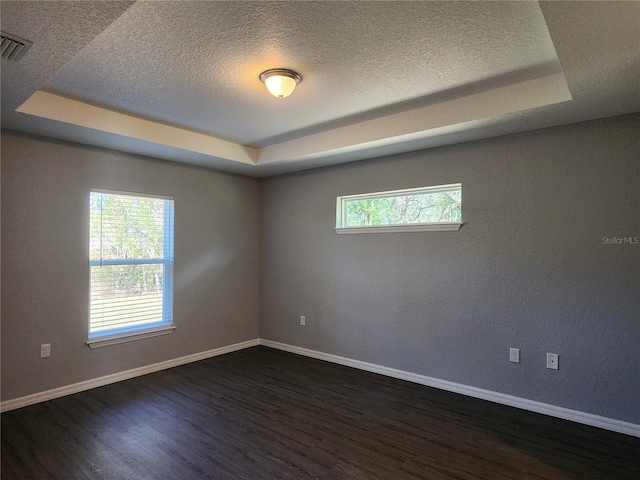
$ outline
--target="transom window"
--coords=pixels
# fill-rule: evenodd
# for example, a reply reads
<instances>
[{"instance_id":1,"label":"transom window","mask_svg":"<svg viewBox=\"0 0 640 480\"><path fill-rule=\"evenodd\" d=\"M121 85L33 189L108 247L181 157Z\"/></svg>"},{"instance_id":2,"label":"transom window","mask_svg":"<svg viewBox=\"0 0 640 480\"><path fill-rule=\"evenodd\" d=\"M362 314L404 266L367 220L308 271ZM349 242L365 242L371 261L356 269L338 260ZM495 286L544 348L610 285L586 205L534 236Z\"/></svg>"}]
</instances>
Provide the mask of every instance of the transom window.
<instances>
[{"instance_id":1,"label":"transom window","mask_svg":"<svg viewBox=\"0 0 640 480\"><path fill-rule=\"evenodd\" d=\"M460 183L454 184L399 190L337 197L336 220L336 233L363 233L403 231L442 230L458 230L462 223L462 187Z\"/></svg>"},{"instance_id":2,"label":"transom window","mask_svg":"<svg viewBox=\"0 0 640 480\"><path fill-rule=\"evenodd\" d=\"M173 309L173 268L174 202L171 197L160 197L129 193L92 189L90 196L90 288L89 345L95 338L99 341L172 329Z\"/></svg>"}]
</instances>

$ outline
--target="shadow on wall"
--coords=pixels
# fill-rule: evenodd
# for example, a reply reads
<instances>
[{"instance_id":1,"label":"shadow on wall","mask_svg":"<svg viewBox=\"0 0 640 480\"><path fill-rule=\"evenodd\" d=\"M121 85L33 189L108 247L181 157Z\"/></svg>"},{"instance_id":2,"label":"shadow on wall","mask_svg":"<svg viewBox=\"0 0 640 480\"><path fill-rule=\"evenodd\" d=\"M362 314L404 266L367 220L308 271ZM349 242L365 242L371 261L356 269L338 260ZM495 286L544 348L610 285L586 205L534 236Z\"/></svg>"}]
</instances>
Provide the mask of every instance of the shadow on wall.
<instances>
[{"instance_id":1,"label":"shadow on wall","mask_svg":"<svg viewBox=\"0 0 640 480\"><path fill-rule=\"evenodd\" d=\"M233 252L226 252L221 249L216 249L201 256L196 260L191 262L183 268L181 268L174 281L174 284L177 290L184 290L190 285L198 282L202 277L206 276L210 280L217 280L222 276L234 259Z\"/></svg>"}]
</instances>

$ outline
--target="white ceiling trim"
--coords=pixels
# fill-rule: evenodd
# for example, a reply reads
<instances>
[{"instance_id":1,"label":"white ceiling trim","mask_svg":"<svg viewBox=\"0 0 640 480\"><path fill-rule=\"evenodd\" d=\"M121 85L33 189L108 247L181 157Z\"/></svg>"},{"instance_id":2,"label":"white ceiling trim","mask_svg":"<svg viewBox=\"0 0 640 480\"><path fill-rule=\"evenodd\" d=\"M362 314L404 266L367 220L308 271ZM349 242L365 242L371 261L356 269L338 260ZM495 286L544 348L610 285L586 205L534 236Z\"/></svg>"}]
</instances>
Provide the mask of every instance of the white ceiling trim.
<instances>
[{"instance_id":1,"label":"white ceiling trim","mask_svg":"<svg viewBox=\"0 0 640 480\"><path fill-rule=\"evenodd\" d=\"M559 73L458 98L401 112L303 137L258 149L251 148L212 136L135 117L42 91L36 92L16 110L23 113L206 155L249 165L259 165L307 160L397 144L426 138L467 123L486 119L499 118L509 114L540 107L570 101L572 97L563 74Z\"/></svg>"},{"instance_id":2,"label":"white ceiling trim","mask_svg":"<svg viewBox=\"0 0 640 480\"><path fill-rule=\"evenodd\" d=\"M253 165L257 164L258 150L211 136L117 112L39 90L20 106L17 111L23 113L132 138L246 164Z\"/></svg>"},{"instance_id":3,"label":"white ceiling trim","mask_svg":"<svg viewBox=\"0 0 640 480\"><path fill-rule=\"evenodd\" d=\"M265 147L260 152L258 164L305 160L366 149L382 147L430 137L432 135L445 133L446 127L452 127L479 120L501 117L513 113L572 100L564 75L560 73L459 98L402 112Z\"/></svg>"}]
</instances>

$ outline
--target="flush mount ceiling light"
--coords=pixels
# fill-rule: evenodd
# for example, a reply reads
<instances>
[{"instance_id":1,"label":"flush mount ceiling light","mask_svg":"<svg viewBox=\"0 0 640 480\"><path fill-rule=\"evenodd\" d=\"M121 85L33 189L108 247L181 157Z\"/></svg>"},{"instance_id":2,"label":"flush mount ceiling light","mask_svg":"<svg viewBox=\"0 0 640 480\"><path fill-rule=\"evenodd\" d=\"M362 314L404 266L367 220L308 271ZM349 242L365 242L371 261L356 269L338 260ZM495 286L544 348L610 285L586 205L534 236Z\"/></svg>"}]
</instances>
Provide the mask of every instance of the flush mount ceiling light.
<instances>
[{"instance_id":1,"label":"flush mount ceiling light","mask_svg":"<svg viewBox=\"0 0 640 480\"><path fill-rule=\"evenodd\" d=\"M275 97L282 98L289 96L294 90L297 85L302 79L299 74L291 70L278 68L264 71L259 75L259 79L263 82L270 93Z\"/></svg>"}]
</instances>

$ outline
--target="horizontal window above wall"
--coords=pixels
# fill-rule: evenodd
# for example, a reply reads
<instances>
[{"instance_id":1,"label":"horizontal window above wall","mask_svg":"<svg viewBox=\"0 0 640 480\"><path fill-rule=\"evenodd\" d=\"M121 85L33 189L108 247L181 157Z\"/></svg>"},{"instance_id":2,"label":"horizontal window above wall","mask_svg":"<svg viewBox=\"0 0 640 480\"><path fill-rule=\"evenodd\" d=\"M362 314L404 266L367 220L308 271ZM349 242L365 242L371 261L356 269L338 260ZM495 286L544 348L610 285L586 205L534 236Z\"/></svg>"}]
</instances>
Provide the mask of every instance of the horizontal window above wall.
<instances>
[{"instance_id":1,"label":"horizontal window above wall","mask_svg":"<svg viewBox=\"0 0 640 480\"><path fill-rule=\"evenodd\" d=\"M458 183L445 185L343 196L337 197L335 232L340 234L357 233L374 233L458 230L462 224L462 185Z\"/></svg>"}]
</instances>

